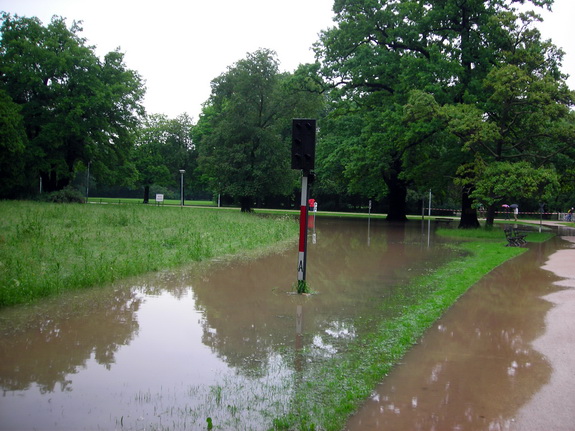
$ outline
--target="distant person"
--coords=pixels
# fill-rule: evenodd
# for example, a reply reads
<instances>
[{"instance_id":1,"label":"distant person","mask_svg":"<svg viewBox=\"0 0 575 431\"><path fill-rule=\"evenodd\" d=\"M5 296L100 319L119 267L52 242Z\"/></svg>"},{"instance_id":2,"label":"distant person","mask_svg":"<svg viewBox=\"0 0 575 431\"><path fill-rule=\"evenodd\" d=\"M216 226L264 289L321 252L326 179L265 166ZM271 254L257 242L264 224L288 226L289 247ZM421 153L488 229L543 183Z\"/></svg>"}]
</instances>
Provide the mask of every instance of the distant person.
<instances>
[{"instance_id":1,"label":"distant person","mask_svg":"<svg viewBox=\"0 0 575 431\"><path fill-rule=\"evenodd\" d=\"M313 211L316 203L315 199L312 198L308 200L308 207L309 211Z\"/></svg>"},{"instance_id":2,"label":"distant person","mask_svg":"<svg viewBox=\"0 0 575 431\"><path fill-rule=\"evenodd\" d=\"M573 207L571 207L568 212L567 217L567 221L571 222L572 220L574 210L575 211Z\"/></svg>"},{"instance_id":3,"label":"distant person","mask_svg":"<svg viewBox=\"0 0 575 431\"><path fill-rule=\"evenodd\" d=\"M514 220L514 221L518 222L518 206L516 206L513 208Z\"/></svg>"}]
</instances>

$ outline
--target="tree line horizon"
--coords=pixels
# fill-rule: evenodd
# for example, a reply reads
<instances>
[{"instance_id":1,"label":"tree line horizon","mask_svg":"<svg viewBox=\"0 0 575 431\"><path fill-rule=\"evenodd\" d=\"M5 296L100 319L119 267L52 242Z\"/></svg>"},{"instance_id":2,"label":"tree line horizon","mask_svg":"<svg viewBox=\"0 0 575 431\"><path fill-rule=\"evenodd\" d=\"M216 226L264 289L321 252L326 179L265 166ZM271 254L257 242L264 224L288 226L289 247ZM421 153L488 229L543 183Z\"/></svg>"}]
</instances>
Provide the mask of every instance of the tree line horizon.
<instances>
[{"instance_id":1,"label":"tree line horizon","mask_svg":"<svg viewBox=\"0 0 575 431\"><path fill-rule=\"evenodd\" d=\"M426 0L333 0L334 26L321 31L313 48L317 61L281 73L276 52L263 48L248 54L211 81L211 93L196 123L185 113L173 119L161 114L147 114L142 104L146 89L141 75L127 68L119 49L99 58L81 35L81 21L68 26L65 18L55 16L46 26L38 19L1 14L0 33L0 199L36 198L41 189L46 194L79 183L102 190L116 185L141 192L146 203L151 189L179 190L181 168L185 171L185 189L205 195L222 196L249 212L255 206L297 206L300 173L290 169L291 123L293 118L316 118L318 126L313 196L325 208L349 208L370 201L392 221L405 221L431 189L437 205L458 206L461 228L479 227L478 208L485 208L487 224L492 224L502 204L518 203L522 209L538 210L542 204L562 212L575 202L574 90L569 89L561 65L564 52L542 36L536 26L541 19L536 10L518 9L518 5L551 9L554 0Z\"/></svg>"}]
</instances>

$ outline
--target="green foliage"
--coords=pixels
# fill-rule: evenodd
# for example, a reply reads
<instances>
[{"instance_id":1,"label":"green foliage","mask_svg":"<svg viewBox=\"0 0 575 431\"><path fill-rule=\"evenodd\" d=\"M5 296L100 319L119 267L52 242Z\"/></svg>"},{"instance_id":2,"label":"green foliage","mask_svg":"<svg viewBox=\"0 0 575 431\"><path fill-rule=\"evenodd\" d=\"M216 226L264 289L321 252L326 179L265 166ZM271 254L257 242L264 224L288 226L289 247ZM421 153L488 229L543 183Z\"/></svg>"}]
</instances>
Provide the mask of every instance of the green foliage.
<instances>
[{"instance_id":1,"label":"green foliage","mask_svg":"<svg viewBox=\"0 0 575 431\"><path fill-rule=\"evenodd\" d=\"M194 176L197 154L192 143L192 119L184 113L173 120L163 115L156 114L145 117L138 134L134 151L132 155L134 163L138 171L138 177L137 184L148 188L152 185L171 187L179 189L180 185L180 169L185 169L184 181L197 186L199 179ZM147 193L144 200L148 199Z\"/></svg>"},{"instance_id":2,"label":"green foliage","mask_svg":"<svg viewBox=\"0 0 575 431\"><path fill-rule=\"evenodd\" d=\"M311 94L299 92L304 78L279 73L279 65L274 52L267 50L260 50L250 54L229 68L227 72L212 80L212 93L194 132L194 140L199 150L199 165L205 182L214 193L226 194L241 200L242 211L250 211L254 197L291 194L298 177L290 168L291 119L315 114L319 109L319 99Z\"/></svg>"},{"instance_id":3,"label":"green foliage","mask_svg":"<svg viewBox=\"0 0 575 431\"><path fill-rule=\"evenodd\" d=\"M0 88L19 108L20 118L27 136L24 153L13 156L21 159L19 176L9 172L0 171L1 183L6 175L12 180L16 179L20 190L36 190L37 179L41 175L44 190L49 192L61 189L71 181L79 164L87 165L92 160L92 172L112 183L129 180L135 173L127 160L133 144L133 134L143 109L140 103L144 94L144 86L138 74L125 67L122 53L115 51L108 53L101 61L94 53L94 48L86 44L86 40L79 35L82 30L80 23L74 22L68 29L64 18L54 17L46 27L36 18L13 17L5 13L1 16L0 75ZM9 106L3 97L2 102L3 107Z\"/></svg>"},{"instance_id":4,"label":"green foliage","mask_svg":"<svg viewBox=\"0 0 575 431\"><path fill-rule=\"evenodd\" d=\"M310 293L310 290L308 285L306 281L304 280L298 280L297 283L296 290L298 294L305 294Z\"/></svg>"},{"instance_id":5,"label":"green foliage","mask_svg":"<svg viewBox=\"0 0 575 431\"><path fill-rule=\"evenodd\" d=\"M85 199L81 192L71 186L64 187L64 189L47 194L44 199L45 201L55 203L84 203Z\"/></svg>"},{"instance_id":6,"label":"green foliage","mask_svg":"<svg viewBox=\"0 0 575 431\"><path fill-rule=\"evenodd\" d=\"M320 164L334 186L360 192L369 197L388 197L395 219L402 219L408 189L448 190L454 178L458 177L466 226L478 224L470 196L481 177L472 175L477 170L472 165L479 160L486 165L495 162L529 162L535 171L560 162L562 169L556 171L572 173L575 156L572 143L575 123L571 110L574 99L559 68L563 53L548 41L544 41L532 24L541 18L531 12L519 13L510 0L434 1L423 2L408 0L398 2L359 0L354 2L336 1L334 7L336 26L324 31L316 48L323 77L334 87L330 93L329 129L322 132L322 145L338 157L329 157ZM539 7L550 7L552 0L525 1ZM347 183L339 186L332 178L337 169ZM517 176L517 181L533 182L533 174L524 178ZM349 117L354 117L354 127L349 129Z\"/></svg>"},{"instance_id":7,"label":"green foliage","mask_svg":"<svg viewBox=\"0 0 575 431\"><path fill-rule=\"evenodd\" d=\"M24 158L27 139L23 121L20 111L21 107L13 102L12 98L0 87L0 196L11 196L17 188L22 182L25 175L23 162Z\"/></svg>"},{"instance_id":8,"label":"green foliage","mask_svg":"<svg viewBox=\"0 0 575 431\"><path fill-rule=\"evenodd\" d=\"M559 186L557 173L552 169L534 168L527 162L512 163L508 162L493 162L484 168L476 178L475 189L470 195L479 202L483 202L487 206L497 205L507 201L516 200L520 197L524 199L534 199L544 202L557 194Z\"/></svg>"}]
</instances>

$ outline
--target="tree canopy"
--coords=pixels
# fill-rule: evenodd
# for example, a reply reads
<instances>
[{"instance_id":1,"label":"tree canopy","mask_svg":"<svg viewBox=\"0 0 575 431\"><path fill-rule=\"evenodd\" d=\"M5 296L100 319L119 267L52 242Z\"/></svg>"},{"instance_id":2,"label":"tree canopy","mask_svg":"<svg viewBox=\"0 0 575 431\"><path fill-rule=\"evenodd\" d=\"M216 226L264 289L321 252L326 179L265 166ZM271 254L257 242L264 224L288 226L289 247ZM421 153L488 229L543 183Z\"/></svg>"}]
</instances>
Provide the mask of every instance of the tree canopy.
<instances>
[{"instance_id":1,"label":"tree canopy","mask_svg":"<svg viewBox=\"0 0 575 431\"><path fill-rule=\"evenodd\" d=\"M199 152L199 168L207 185L212 191L233 197L240 202L242 211L251 211L255 199L278 195L288 195L293 192L296 176L290 168L290 155L291 119L317 113L321 105L318 97L300 91L298 74L279 73L279 63L274 52L266 49L260 49L229 67L227 71L212 81L212 93L204 108L194 132L194 140Z\"/></svg>"},{"instance_id":2,"label":"tree canopy","mask_svg":"<svg viewBox=\"0 0 575 431\"><path fill-rule=\"evenodd\" d=\"M91 162L93 172L113 183L133 178L135 170L129 158L134 142L134 133L143 110L141 103L145 89L139 74L126 68L122 53L116 50L99 59L81 36L81 23L75 22L68 28L64 18L54 16L46 27L36 18L25 18L3 13L1 18L0 63L0 87L4 130L8 124L22 124L26 138L11 137L11 151L0 154L0 166L12 165L19 171L0 170L0 183L10 185L0 190L1 196L8 197L31 193L40 178L45 191L59 190L69 184L79 166L85 166Z\"/></svg>"},{"instance_id":3,"label":"tree canopy","mask_svg":"<svg viewBox=\"0 0 575 431\"><path fill-rule=\"evenodd\" d=\"M164 115L154 114L145 117L139 129L133 156L138 173L137 185L143 186L144 192L143 201L148 204L150 186L157 185L174 188L180 187L180 169L187 171L185 177L188 183L193 178L197 163L197 153L192 142L192 119L186 114L182 114L173 120Z\"/></svg>"},{"instance_id":4,"label":"tree canopy","mask_svg":"<svg viewBox=\"0 0 575 431\"><path fill-rule=\"evenodd\" d=\"M548 41L543 41L533 24L539 17L533 12L519 12L514 5L528 3L534 6L551 7L552 0L515 1L511 0L429 0L425 1L335 0L334 7L337 26L324 31L315 49L322 66L321 73L332 88L330 122L350 122L342 118L356 118L353 129L334 127L321 134L327 142L340 142L341 147L330 145L342 158L330 161L341 165L350 187L355 187L367 197L385 195L389 202L388 219L405 221L407 192L411 189L426 189L432 184L443 191L452 183L461 187L462 215L460 227L476 227L478 223L474 206L481 198L476 188L483 177L476 176L487 171L469 168L480 159L487 164L504 160L530 164L533 170L546 169L544 177L549 178L552 160L567 151L566 144L573 141L572 93L567 87L559 68L563 53ZM331 169L327 160L322 169ZM522 163L520 172L526 172Z\"/></svg>"},{"instance_id":5,"label":"tree canopy","mask_svg":"<svg viewBox=\"0 0 575 431\"><path fill-rule=\"evenodd\" d=\"M389 220L405 221L410 199L425 195L431 188L436 198L460 200L460 227L478 227L477 206L486 206L488 225L502 203L519 199L537 202L562 194L575 196L575 135L574 92L567 87L561 67L563 52L541 36L535 25L541 18L524 6L550 8L554 0L334 0L335 26L323 31L314 47L317 63L301 65L293 72L281 72L276 53L266 48L248 54L211 81L211 93L196 124L185 114L173 120L161 115L145 116L141 103L145 89L138 72L128 70L118 49L99 59L81 35L81 22L67 26L64 18L55 17L45 26L36 18L23 18L3 13L0 19L0 198L29 195L38 190L38 178L45 191L59 190L87 166L99 182L142 186L147 203L150 186L178 188L182 168L187 184L231 198L249 212L256 202L262 206L276 198L293 203L299 184L296 173L289 167L292 118L318 118L319 129L313 194L328 201L349 203L368 198L384 203Z\"/></svg>"}]
</instances>

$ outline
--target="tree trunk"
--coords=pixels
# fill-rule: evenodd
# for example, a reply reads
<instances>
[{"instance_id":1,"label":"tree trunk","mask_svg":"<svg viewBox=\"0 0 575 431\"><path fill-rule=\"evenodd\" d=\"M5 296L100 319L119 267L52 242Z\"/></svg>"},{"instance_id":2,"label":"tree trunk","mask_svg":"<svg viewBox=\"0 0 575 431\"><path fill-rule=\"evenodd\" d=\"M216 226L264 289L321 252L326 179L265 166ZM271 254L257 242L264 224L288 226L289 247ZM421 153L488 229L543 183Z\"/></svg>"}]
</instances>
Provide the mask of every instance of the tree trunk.
<instances>
[{"instance_id":1,"label":"tree trunk","mask_svg":"<svg viewBox=\"0 0 575 431\"><path fill-rule=\"evenodd\" d=\"M149 185L145 185L144 187L143 202L144 204L148 204L149 202L149 195L150 187Z\"/></svg>"},{"instance_id":2,"label":"tree trunk","mask_svg":"<svg viewBox=\"0 0 575 431\"><path fill-rule=\"evenodd\" d=\"M460 223L458 227L461 229L474 229L480 227L477 215L477 210L472 207L473 200L470 198L471 188L464 187L462 191L462 199L461 216Z\"/></svg>"},{"instance_id":3,"label":"tree trunk","mask_svg":"<svg viewBox=\"0 0 575 431\"><path fill-rule=\"evenodd\" d=\"M385 181L389 191L388 197L389 203L388 214L386 219L389 221L398 221L403 222L407 221L406 211L407 187L405 181L399 179L397 175L393 175L393 176L386 178Z\"/></svg>"},{"instance_id":4,"label":"tree trunk","mask_svg":"<svg viewBox=\"0 0 575 431\"><path fill-rule=\"evenodd\" d=\"M496 205L492 205L487 208L486 222L486 226L493 226L495 217L496 210L497 206Z\"/></svg>"},{"instance_id":5,"label":"tree trunk","mask_svg":"<svg viewBox=\"0 0 575 431\"><path fill-rule=\"evenodd\" d=\"M42 183L42 191L45 193L50 193L56 191L62 190L71 183L69 178L59 178L55 171L52 170L46 173L41 173Z\"/></svg>"},{"instance_id":6,"label":"tree trunk","mask_svg":"<svg viewBox=\"0 0 575 431\"><path fill-rule=\"evenodd\" d=\"M240 199L241 208L241 212L252 212L252 198L248 196L242 196Z\"/></svg>"}]
</instances>

